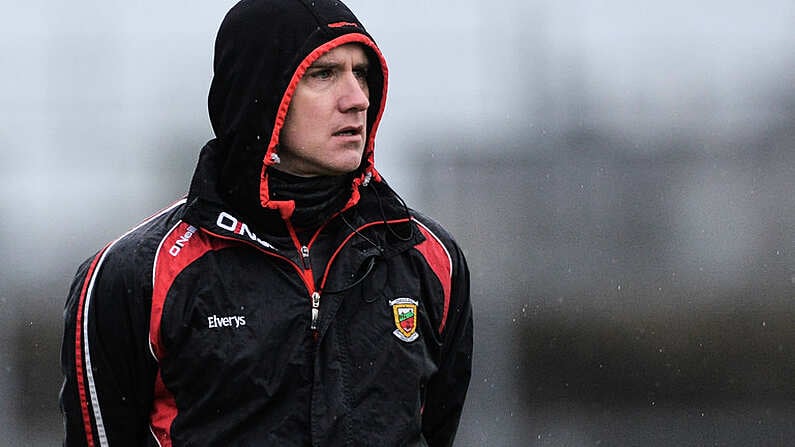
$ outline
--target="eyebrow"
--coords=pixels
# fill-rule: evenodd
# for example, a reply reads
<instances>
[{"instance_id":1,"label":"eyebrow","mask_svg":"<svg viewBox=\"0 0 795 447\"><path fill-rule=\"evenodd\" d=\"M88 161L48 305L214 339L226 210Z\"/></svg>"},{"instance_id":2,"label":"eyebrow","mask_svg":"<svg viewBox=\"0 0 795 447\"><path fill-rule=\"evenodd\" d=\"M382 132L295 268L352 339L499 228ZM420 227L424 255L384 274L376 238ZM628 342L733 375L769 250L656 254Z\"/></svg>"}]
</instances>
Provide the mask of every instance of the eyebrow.
<instances>
[{"instance_id":1,"label":"eyebrow","mask_svg":"<svg viewBox=\"0 0 795 447\"><path fill-rule=\"evenodd\" d=\"M334 59L329 58L324 60L322 57L309 66L308 70L319 69L331 69L339 66L343 64L341 61ZM353 69L369 68L369 60L364 61L360 62L353 65Z\"/></svg>"},{"instance_id":2,"label":"eyebrow","mask_svg":"<svg viewBox=\"0 0 795 447\"><path fill-rule=\"evenodd\" d=\"M336 61L331 60L327 60L323 61L319 60L311 64L308 70L319 69L327 69L334 68L342 64Z\"/></svg>"}]
</instances>

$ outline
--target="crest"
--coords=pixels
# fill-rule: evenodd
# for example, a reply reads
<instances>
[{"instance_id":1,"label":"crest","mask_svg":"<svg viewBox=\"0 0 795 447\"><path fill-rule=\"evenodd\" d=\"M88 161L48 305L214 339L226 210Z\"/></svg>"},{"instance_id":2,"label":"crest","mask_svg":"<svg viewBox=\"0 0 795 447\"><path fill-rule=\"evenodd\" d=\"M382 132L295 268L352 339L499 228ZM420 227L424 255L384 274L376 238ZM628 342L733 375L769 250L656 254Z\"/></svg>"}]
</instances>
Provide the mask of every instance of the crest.
<instances>
[{"instance_id":1,"label":"crest","mask_svg":"<svg viewBox=\"0 0 795 447\"><path fill-rule=\"evenodd\" d=\"M417 315L417 310L418 302L409 298L403 297L388 301L392 307L396 329L393 334L402 341L409 342L416 340L420 335L416 333Z\"/></svg>"}]
</instances>

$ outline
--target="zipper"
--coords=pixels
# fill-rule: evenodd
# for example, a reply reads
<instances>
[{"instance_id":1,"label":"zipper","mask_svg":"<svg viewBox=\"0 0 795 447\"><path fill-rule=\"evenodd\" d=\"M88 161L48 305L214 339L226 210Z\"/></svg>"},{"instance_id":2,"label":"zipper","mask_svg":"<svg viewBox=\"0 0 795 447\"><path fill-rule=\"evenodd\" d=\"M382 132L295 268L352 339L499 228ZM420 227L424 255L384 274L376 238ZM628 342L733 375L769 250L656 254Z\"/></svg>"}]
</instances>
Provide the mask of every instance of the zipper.
<instances>
[{"instance_id":1,"label":"zipper","mask_svg":"<svg viewBox=\"0 0 795 447\"><path fill-rule=\"evenodd\" d=\"M302 245L300 248L300 252L304 269L304 273L311 281L312 286L310 290L311 292L311 319L310 328L317 338L317 332L320 302L320 295L318 291L314 290L314 280L309 256L310 254L308 245Z\"/></svg>"},{"instance_id":2,"label":"zipper","mask_svg":"<svg viewBox=\"0 0 795 447\"><path fill-rule=\"evenodd\" d=\"M300 266L296 265L298 268L309 293L311 303L310 318L310 329L315 340L317 341L319 337L318 329L318 325L320 306L320 294L317 290L310 258L310 250L309 246L314 241L314 237L307 245L301 243L295 230L289 221L287 221L288 230L301 259ZM315 234L315 238L319 231Z\"/></svg>"},{"instance_id":3,"label":"zipper","mask_svg":"<svg viewBox=\"0 0 795 447\"><path fill-rule=\"evenodd\" d=\"M291 234L301 256L301 265L283 255L266 250L259 246L251 242L215 233L206 229L202 228L202 231L213 236L226 240L235 241L249 245L257 249L266 254L283 260L294 267L303 281L310 295L311 301L311 316L310 325L315 341L319 338L317 329L319 317L320 295L316 290L314 278L309 257L309 246L300 244L297 237L290 226Z\"/></svg>"},{"instance_id":4,"label":"zipper","mask_svg":"<svg viewBox=\"0 0 795 447\"><path fill-rule=\"evenodd\" d=\"M302 261L304 269L309 269L310 267L309 250L308 246L304 245L300 247L300 252L302 257Z\"/></svg>"},{"instance_id":5,"label":"zipper","mask_svg":"<svg viewBox=\"0 0 795 447\"><path fill-rule=\"evenodd\" d=\"M320 298L320 294L316 291L312 293L311 299L312 297L311 321L310 328L313 332L317 333L317 325L319 314Z\"/></svg>"},{"instance_id":6,"label":"zipper","mask_svg":"<svg viewBox=\"0 0 795 447\"><path fill-rule=\"evenodd\" d=\"M316 342L319 338L318 327L321 296L317 290L310 260L310 246L320 234L325 224L318 229L307 245L301 244L295 231L290 222L286 221L288 230L301 257L301 265L283 255L269 251L248 241L227 236L223 236L203 228L205 232L219 238L238 241L254 247L267 254L284 260L295 267L307 288L311 301L310 329ZM339 253L351 238L360 230L376 225L407 221L410 219L398 219L393 221L377 222L371 222L356 229L346 237L333 253L327 262L321 279L320 290L324 287L330 271L331 266ZM329 221L338 215L334 214Z\"/></svg>"}]
</instances>

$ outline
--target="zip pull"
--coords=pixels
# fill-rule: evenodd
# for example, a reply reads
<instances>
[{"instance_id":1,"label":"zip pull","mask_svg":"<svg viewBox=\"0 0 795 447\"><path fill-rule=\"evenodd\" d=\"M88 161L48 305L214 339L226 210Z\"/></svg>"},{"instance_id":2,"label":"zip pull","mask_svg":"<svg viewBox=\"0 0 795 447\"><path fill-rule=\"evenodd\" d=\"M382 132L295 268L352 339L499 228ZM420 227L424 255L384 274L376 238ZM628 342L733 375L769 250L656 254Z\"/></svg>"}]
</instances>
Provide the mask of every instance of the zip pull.
<instances>
[{"instance_id":1,"label":"zip pull","mask_svg":"<svg viewBox=\"0 0 795 447\"><path fill-rule=\"evenodd\" d=\"M309 249L306 245L302 245L304 246L301 246L300 251L301 252L303 265L305 269L309 268L310 264L309 255Z\"/></svg>"},{"instance_id":2,"label":"zip pull","mask_svg":"<svg viewBox=\"0 0 795 447\"><path fill-rule=\"evenodd\" d=\"M311 297L312 299L311 322L310 329L316 332L317 328L317 323L319 315L320 298L320 294L317 292L313 292Z\"/></svg>"}]
</instances>

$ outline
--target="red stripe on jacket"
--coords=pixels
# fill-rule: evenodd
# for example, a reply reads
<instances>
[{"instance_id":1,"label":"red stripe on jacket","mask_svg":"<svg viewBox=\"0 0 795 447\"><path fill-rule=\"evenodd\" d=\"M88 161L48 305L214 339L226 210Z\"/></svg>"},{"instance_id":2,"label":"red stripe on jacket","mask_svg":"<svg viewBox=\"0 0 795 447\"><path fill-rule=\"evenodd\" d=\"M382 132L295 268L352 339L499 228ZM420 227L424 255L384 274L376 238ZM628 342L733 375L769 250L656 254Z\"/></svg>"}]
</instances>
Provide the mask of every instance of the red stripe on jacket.
<instances>
[{"instance_id":1,"label":"red stripe on jacket","mask_svg":"<svg viewBox=\"0 0 795 447\"><path fill-rule=\"evenodd\" d=\"M75 366L78 391L86 437L86 442L88 447L93 447L95 444L92 428L84 374L83 340L82 336L84 323L83 319L84 309L88 287L94 275L98 263L104 253L110 244L100 251L93 260L88 270L84 281L77 308L75 338Z\"/></svg>"},{"instance_id":2,"label":"red stripe on jacket","mask_svg":"<svg viewBox=\"0 0 795 447\"><path fill-rule=\"evenodd\" d=\"M421 233L425 236L425 241L417 245L416 248L426 259L429 265L439 279L443 290L444 300L443 312L441 322L438 331L441 335L445 327L448 314L451 294L452 272L452 262L447 250L436 235L423 225L417 221Z\"/></svg>"},{"instance_id":3,"label":"red stripe on jacket","mask_svg":"<svg viewBox=\"0 0 795 447\"><path fill-rule=\"evenodd\" d=\"M160 337L160 327L163 310L168 292L176 277L188 266L208 252L231 246L231 242L208 237L198 229L184 222L179 222L162 241L155 258L152 304L149 335L152 351L158 361L167 355ZM178 412L175 399L162 380L161 372L159 368L155 381L153 407L150 416L150 425L152 432L162 447L171 447L170 428Z\"/></svg>"}]
</instances>

